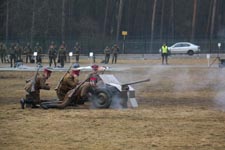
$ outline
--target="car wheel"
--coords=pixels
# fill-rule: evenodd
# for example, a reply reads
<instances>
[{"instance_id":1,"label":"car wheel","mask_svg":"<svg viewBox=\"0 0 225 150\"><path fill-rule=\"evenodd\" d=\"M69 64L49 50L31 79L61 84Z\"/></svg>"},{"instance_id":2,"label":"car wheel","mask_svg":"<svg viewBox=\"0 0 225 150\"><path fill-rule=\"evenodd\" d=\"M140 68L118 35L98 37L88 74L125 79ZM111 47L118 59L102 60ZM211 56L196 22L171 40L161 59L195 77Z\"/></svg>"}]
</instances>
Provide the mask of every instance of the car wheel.
<instances>
[{"instance_id":1,"label":"car wheel","mask_svg":"<svg viewBox=\"0 0 225 150\"><path fill-rule=\"evenodd\" d=\"M108 88L99 88L95 89L95 90L91 92L91 97L90 95L89 99L92 103L94 107L99 108L109 108L112 101L112 94Z\"/></svg>"},{"instance_id":2,"label":"car wheel","mask_svg":"<svg viewBox=\"0 0 225 150\"><path fill-rule=\"evenodd\" d=\"M194 51L192 50L190 50L186 53L191 56L192 55L194 54Z\"/></svg>"}]
</instances>

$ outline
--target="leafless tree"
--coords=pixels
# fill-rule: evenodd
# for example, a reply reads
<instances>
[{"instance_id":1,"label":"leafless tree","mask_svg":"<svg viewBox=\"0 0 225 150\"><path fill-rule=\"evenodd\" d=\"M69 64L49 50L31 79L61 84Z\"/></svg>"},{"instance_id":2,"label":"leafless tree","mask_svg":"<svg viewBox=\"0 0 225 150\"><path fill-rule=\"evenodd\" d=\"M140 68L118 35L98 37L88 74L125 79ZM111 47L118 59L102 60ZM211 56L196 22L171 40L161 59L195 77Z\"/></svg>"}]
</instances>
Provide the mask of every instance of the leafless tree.
<instances>
[{"instance_id":1,"label":"leafless tree","mask_svg":"<svg viewBox=\"0 0 225 150\"><path fill-rule=\"evenodd\" d=\"M210 34L210 38L214 37L213 36L214 30L214 26L215 18L216 10L217 0L214 0L213 3L212 15L211 24Z\"/></svg>"},{"instance_id":2,"label":"leafless tree","mask_svg":"<svg viewBox=\"0 0 225 150\"><path fill-rule=\"evenodd\" d=\"M120 33L120 29L122 16L123 8L123 0L120 0L119 5L119 9L117 23L117 27L116 36L116 40L118 43Z\"/></svg>"},{"instance_id":3,"label":"leafless tree","mask_svg":"<svg viewBox=\"0 0 225 150\"><path fill-rule=\"evenodd\" d=\"M194 5L193 9L193 13L192 22L192 27L191 40L193 41L194 40L195 32L196 16L197 6L197 0L194 0L193 7Z\"/></svg>"},{"instance_id":4,"label":"leafless tree","mask_svg":"<svg viewBox=\"0 0 225 150\"><path fill-rule=\"evenodd\" d=\"M160 27L160 38L162 41L163 36L162 38L163 33L164 21L164 16L165 4L165 0L162 0L161 14L161 18L160 21L161 19L160 24L161 24Z\"/></svg>"},{"instance_id":5,"label":"leafless tree","mask_svg":"<svg viewBox=\"0 0 225 150\"><path fill-rule=\"evenodd\" d=\"M61 29L61 38L63 42L65 39L65 6L66 0L62 0L62 16Z\"/></svg>"},{"instance_id":6,"label":"leafless tree","mask_svg":"<svg viewBox=\"0 0 225 150\"><path fill-rule=\"evenodd\" d=\"M154 34L154 30L155 16L156 12L157 0L154 0L153 6L153 10L151 24L151 46L150 51L152 51L152 46Z\"/></svg>"}]
</instances>

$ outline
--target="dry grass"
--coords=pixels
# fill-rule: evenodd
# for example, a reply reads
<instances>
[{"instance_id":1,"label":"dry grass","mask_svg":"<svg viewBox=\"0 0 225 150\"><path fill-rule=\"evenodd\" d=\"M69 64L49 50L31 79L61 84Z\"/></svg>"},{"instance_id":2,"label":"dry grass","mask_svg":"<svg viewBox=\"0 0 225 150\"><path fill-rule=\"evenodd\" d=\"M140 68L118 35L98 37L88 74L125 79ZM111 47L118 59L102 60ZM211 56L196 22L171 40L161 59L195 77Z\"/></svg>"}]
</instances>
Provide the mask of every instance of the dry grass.
<instances>
[{"instance_id":1,"label":"dry grass","mask_svg":"<svg viewBox=\"0 0 225 150\"><path fill-rule=\"evenodd\" d=\"M197 67L193 64L205 64L205 60L197 59L187 59L183 60L170 60L170 64L191 65L189 66L160 66L160 60L121 61L119 62L122 64L114 65L116 67L133 66L133 68L125 70L121 72L112 72L122 81L126 82L133 80L150 77L152 82L136 85L134 85L139 105L138 109L126 109L114 110L106 109L102 110L90 109L86 107L77 109L73 108L61 110L55 110L29 109L21 110L18 101L24 94L23 88L25 79L30 78L30 72L0 72L0 121L0 149L30 149L79 149L110 150L139 149L143 150L156 149L170 150L179 149L193 149L202 150L215 149L221 150L225 148L225 112L224 91L225 87L224 70L216 68ZM62 74L62 72L55 72L49 81L53 88ZM48 99L56 97L54 90L42 92L42 97Z\"/></svg>"}]
</instances>

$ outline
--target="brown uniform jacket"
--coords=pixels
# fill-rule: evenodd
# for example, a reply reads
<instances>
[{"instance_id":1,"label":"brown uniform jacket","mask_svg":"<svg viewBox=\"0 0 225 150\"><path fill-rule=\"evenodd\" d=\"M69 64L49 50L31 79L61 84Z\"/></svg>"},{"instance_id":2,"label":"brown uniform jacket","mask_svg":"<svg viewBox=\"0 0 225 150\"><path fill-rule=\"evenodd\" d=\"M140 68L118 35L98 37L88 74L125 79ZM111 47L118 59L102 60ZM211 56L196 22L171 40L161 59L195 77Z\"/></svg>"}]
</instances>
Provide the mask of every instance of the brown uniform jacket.
<instances>
[{"instance_id":1,"label":"brown uniform jacket","mask_svg":"<svg viewBox=\"0 0 225 150\"><path fill-rule=\"evenodd\" d=\"M48 84L46 84L47 78L42 74L40 75L39 73L36 80L35 89L36 90L45 89L46 90L50 90L50 88Z\"/></svg>"},{"instance_id":2,"label":"brown uniform jacket","mask_svg":"<svg viewBox=\"0 0 225 150\"><path fill-rule=\"evenodd\" d=\"M41 102L40 97L40 89L49 90L50 90L50 86L46 83L47 78L42 74L41 75L39 74L38 73L34 87L35 91L34 92L30 92L29 95L32 96L33 100L34 98L34 103L37 104L39 104Z\"/></svg>"},{"instance_id":3,"label":"brown uniform jacket","mask_svg":"<svg viewBox=\"0 0 225 150\"><path fill-rule=\"evenodd\" d=\"M78 85L79 81L77 76L77 78L73 78L75 77L70 74L68 72L65 77L63 79L59 86L58 91L57 89L57 94L59 99L62 100L68 91L74 88Z\"/></svg>"}]
</instances>

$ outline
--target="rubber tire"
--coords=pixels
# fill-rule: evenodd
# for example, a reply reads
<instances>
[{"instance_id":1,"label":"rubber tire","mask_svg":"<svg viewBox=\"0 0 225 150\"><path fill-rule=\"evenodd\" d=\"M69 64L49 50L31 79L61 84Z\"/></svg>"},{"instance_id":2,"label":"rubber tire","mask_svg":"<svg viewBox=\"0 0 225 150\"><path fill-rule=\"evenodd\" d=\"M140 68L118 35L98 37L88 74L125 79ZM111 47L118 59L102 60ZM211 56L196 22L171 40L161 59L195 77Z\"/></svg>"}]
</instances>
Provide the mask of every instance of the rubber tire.
<instances>
[{"instance_id":1,"label":"rubber tire","mask_svg":"<svg viewBox=\"0 0 225 150\"><path fill-rule=\"evenodd\" d=\"M92 104L93 102L94 107L102 109L103 108L109 108L111 104L112 100L112 92L110 92L110 89L106 87L107 88L99 88L95 89L95 90L89 98L89 100L91 100Z\"/></svg>"},{"instance_id":2,"label":"rubber tire","mask_svg":"<svg viewBox=\"0 0 225 150\"><path fill-rule=\"evenodd\" d=\"M194 55L194 51L192 50L188 50L187 54L191 56Z\"/></svg>"}]
</instances>

